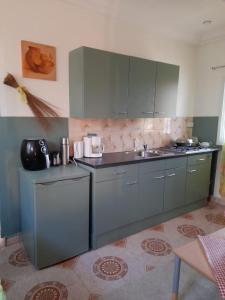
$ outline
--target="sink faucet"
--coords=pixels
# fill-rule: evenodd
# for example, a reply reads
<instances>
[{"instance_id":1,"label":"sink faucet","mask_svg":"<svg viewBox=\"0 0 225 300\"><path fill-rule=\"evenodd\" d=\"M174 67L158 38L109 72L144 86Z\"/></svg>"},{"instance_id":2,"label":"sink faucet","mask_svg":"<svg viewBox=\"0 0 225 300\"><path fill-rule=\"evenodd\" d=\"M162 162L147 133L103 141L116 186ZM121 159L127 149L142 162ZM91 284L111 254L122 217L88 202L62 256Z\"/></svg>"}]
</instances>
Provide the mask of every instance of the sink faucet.
<instances>
[{"instance_id":1,"label":"sink faucet","mask_svg":"<svg viewBox=\"0 0 225 300\"><path fill-rule=\"evenodd\" d=\"M147 150L148 145L146 144L143 145L144 151L148 151Z\"/></svg>"},{"instance_id":2,"label":"sink faucet","mask_svg":"<svg viewBox=\"0 0 225 300\"><path fill-rule=\"evenodd\" d=\"M133 140L133 144L134 146L133 150L135 153L138 149L137 148L137 139L135 137Z\"/></svg>"}]
</instances>

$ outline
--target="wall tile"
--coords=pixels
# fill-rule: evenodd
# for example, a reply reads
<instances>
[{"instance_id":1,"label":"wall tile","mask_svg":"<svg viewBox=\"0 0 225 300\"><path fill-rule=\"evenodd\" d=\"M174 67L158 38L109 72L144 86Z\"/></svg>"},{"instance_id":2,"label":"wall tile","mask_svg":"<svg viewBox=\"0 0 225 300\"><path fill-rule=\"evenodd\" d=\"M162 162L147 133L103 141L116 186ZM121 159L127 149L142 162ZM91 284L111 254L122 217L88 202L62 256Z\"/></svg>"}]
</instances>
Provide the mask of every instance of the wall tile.
<instances>
[{"instance_id":1,"label":"wall tile","mask_svg":"<svg viewBox=\"0 0 225 300\"><path fill-rule=\"evenodd\" d=\"M186 126L188 122L193 121L190 117L183 118L161 118L139 119L85 119L69 118L69 134L70 142L77 141L82 140L83 137L89 133L97 133L102 137L105 148L105 152L116 152L133 150L135 145L139 149L143 148L143 144L148 144L148 148L156 148L166 146L178 137L190 137L192 134L192 130Z\"/></svg>"}]
</instances>

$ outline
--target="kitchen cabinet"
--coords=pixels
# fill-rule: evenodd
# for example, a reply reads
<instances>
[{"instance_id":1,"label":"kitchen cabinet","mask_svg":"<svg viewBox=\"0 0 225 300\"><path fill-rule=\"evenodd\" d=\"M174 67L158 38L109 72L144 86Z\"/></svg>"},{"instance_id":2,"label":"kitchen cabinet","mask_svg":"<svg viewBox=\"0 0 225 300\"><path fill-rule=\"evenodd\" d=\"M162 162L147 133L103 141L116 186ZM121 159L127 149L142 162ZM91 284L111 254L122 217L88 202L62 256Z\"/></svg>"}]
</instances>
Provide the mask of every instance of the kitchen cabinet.
<instances>
[{"instance_id":1,"label":"kitchen cabinet","mask_svg":"<svg viewBox=\"0 0 225 300\"><path fill-rule=\"evenodd\" d=\"M96 171L96 181L94 189L95 193L93 201L93 226L95 234L98 235L102 234L131 223L135 221L136 217L137 203L137 187L138 183L137 176L137 165L128 165L128 166L113 168L109 168L102 170Z\"/></svg>"},{"instance_id":2,"label":"kitchen cabinet","mask_svg":"<svg viewBox=\"0 0 225 300\"><path fill-rule=\"evenodd\" d=\"M200 155L195 155L188 158L187 180L186 183L186 203L191 203L196 202L202 199L203 199L209 195L210 173L211 167L211 163L212 155L210 154L204 154Z\"/></svg>"},{"instance_id":3,"label":"kitchen cabinet","mask_svg":"<svg viewBox=\"0 0 225 300\"><path fill-rule=\"evenodd\" d=\"M179 66L159 62L158 64L157 62L156 84L155 103L155 107L154 116L157 117L171 117L176 116L177 91L178 87L179 71Z\"/></svg>"},{"instance_id":4,"label":"kitchen cabinet","mask_svg":"<svg viewBox=\"0 0 225 300\"><path fill-rule=\"evenodd\" d=\"M182 157L178 158L168 159L166 161L165 181L164 194L164 212L183 206L185 202L185 195L186 181L187 161L187 157Z\"/></svg>"},{"instance_id":5,"label":"kitchen cabinet","mask_svg":"<svg viewBox=\"0 0 225 300\"><path fill-rule=\"evenodd\" d=\"M189 155L180 157L166 158L148 161L140 161L136 163L124 164L101 168L97 168L81 165L92 173L92 191L91 195L92 211L91 223L92 243L92 248L96 248L120 239L136 232L147 228L155 224L161 223L169 219L202 206L209 193L209 183L212 154L208 153L207 154Z\"/></svg>"},{"instance_id":6,"label":"kitchen cabinet","mask_svg":"<svg viewBox=\"0 0 225 300\"><path fill-rule=\"evenodd\" d=\"M169 211L178 207L184 206L185 198L186 176L186 169L187 157L183 158L176 158L153 162L147 163L140 165L139 195L138 211L140 219L159 214L159 213ZM148 166L148 169L145 168Z\"/></svg>"},{"instance_id":7,"label":"kitchen cabinet","mask_svg":"<svg viewBox=\"0 0 225 300\"><path fill-rule=\"evenodd\" d=\"M165 174L165 161L159 161L142 163L139 167L139 190L137 204L138 208L137 209L138 221L158 214L163 211L164 194Z\"/></svg>"},{"instance_id":8,"label":"kitchen cabinet","mask_svg":"<svg viewBox=\"0 0 225 300\"><path fill-rule=\"evenodd\" d=\"M33 172L31 171L20 170L20 188L22 237L25 248L33 264L38 268L42 268L59 262L89 250L89 173L83 169L72 166L63 167L51 168L47 170Z\"/></svg>"},{"instance_id":9,"label":"kitchen cabinet","mask_svg":"<svg viewBox=\"0 0 225 300\"><path fill-rule=\"evenodd\" d=\"M73 117L100 118L105 118L110 117L114 118L121 117L119 118L127 117L128 78L129 66L129 57L124 55L109 52L86 47L81 47L70 52L69 57L69 81L70 103L70 116Z\"/></svg>"},{"instance_id":10,"label":"kitchen cabinet","mask_svg":"<svg viewBox=\"0 0 225 300\"><path fill-rule=\"evenodd\" d=\"M129 87L128 110L128 116L132 118L141 118L145 117L150 118L154 116L155 89L156 71L156 62L149 60L139 58L135 57L130 57L129 83Z\"/></svg>"},{"instance_id":11,"label":"kitchen cabinet","mask_svg":"<svg viewBox=\"0 0 225 300\"><path fill-rule=\"evenodd\" d=\"M177 91L179 71L179 67L174 65L156 62L154 61L110 52L87 47L81 47L74 50L69 53L69 83L70 105L70 117L95 118L128 118L161 117L176 116L176 111Z\"/></svg>"},{"instance_id":12,"label":"kitchen cabinet","mask_svg":"<svg viewBox=\"0 0 225 300\"><path fill-rule=\"evenodd\" d=\"M164 200L164 211L168 211L184 205L185 201L185 197L186 177L186 167L180 167L182 168L178 168L167 170L165 176Z\"/></svg>"},{"instance_id":13,"label":"kitchen cabinet","mask_svg":"<svg viewBox=\"0 0 225 300\"><path fill-rule=\"evenodd\" d=\"M165 180L164 171L156 171L154 172L150 172L144 175L140 175L139 195L138 204L138 208L137 212L139 217L139 220L152 216L156 215L163 211L164 189L164 182Z\"/></svg>"}]
</instances>

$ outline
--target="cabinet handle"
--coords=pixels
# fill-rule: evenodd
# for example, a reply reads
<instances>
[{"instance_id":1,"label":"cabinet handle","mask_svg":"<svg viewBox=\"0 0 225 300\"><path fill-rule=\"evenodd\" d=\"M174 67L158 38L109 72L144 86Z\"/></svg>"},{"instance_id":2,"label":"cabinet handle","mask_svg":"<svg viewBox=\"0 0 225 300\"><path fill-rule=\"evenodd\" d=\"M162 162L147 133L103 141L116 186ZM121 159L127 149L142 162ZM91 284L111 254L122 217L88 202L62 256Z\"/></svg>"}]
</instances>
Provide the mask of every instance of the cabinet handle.
<instances>
[{"instance_id":1,"label":"cabinet handle","mask_svg":"<svg viewBox=\"0 0 225 300\"><path fill-rule=\"evenodd\" d=\"M205 161L205 158L199 158L201 159L197 159L200 161Z\"/></svg>"},{"instance_id":2,"label":"cabinet handle","mask_svg":"<svg viewBox=\"0 0 225 300\"><path fill-rule=\"evenodd\" d=\"M176 173L172 173L168 175L167 176L167 177L171 177L176 176Z\"/></svg>"},{"instance_id":3,"label":"cabinet handle","mask_svg":"<svg viewBox=\"0 0 225 300\"><path fill-rule=\"evenodd\" d=\"M157 111L153 114L160 115L165 115L165 112L157 112Z\"/></svg>"},{"instance_id":4,"label":"cabinet handle","mask_svg":"<svg viewBox=\"0 0 225 300\"><path fill-rule=\"evenodd\" d=\"M137 181L133 181L131 182L127 182L126 185L133 185L137 184Z\"/></svg>"},{"instance_id":5,"label":"cabinet handle","mask_svg":"<svg viewBox=\"0 0 225 300\"><path fill-rule=\"evenodd\" d=\"M125 111L123 112L118 112L119 115L126 115L128 113Z\"/></svg>"},{"instance_id":6,"label":"cabinet handle","mask_svg":"<svg viewBox=\"0 0 225 300\"><path fill-rule=\"evenodd\" d=\"M151 111L147 112L144 111L140 113L145 114L153 114L155 113Z\"/></svg>"},{"instance_id":7,"label":"cabinet handle","mask_svg":"<svg viewBox=\"0 0 225 300\"><path fill-rule=\"evenodd\" d=\"M154 179L162 179L166 177L164 176L158 176L154 177Z\"/></svg>"},{"instance_id":8,"label":"cabinet handle","mask_svg":"<svg viewBox=\"0 0 225 300\"><path fill-rule=\"evenodd\" d=\"M192 170L187 171L190 173L194 173L198 171L194 169Z\"/></svg>"},{"instance_id":9,"label":"cabinet handle","mask_svg":"<svg viewBox=\"0 0 225 300\"><path fill-rule=\"evenodd\" d=\"M71 179L65 179L53 181L40 183L36 183L36 185L45 186L58 185L56 184L69 183L76 182L84 178L86 178L89 176L84 176L80 177Z\"/></svg>"},{"instance_id":10,"label":"cabinet handle","mask_svg":"<svg viewBox=\"0 0 225 300\"><path fill-rule=\"evenodd\" d=\"M126 171L125 170L118 172L114 172L115 175L119 175L126 174Z\"/></svg>"}]
</instances>

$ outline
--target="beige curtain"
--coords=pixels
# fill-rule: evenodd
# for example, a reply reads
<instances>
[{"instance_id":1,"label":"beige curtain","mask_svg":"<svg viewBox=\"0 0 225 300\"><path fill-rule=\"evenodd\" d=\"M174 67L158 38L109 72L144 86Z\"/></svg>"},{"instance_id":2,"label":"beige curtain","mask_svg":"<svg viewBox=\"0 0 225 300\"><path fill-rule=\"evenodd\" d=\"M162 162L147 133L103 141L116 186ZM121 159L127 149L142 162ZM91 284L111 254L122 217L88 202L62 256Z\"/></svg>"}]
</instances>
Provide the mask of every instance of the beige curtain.
<instances>
[{"instance_id":1,"label":"beige curtain","mask_svg":"<svg viewBox=\"0 0 225 300\"><path fill-rule=\"evenodd\" d=\"M221 196L224 198L225 198L225 145L223 145L221 156L221 164L220 169L221 167L220 178L220 187L219 191Z\"/></svg>"}]
</instances>

